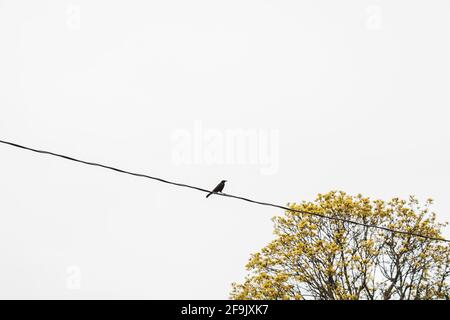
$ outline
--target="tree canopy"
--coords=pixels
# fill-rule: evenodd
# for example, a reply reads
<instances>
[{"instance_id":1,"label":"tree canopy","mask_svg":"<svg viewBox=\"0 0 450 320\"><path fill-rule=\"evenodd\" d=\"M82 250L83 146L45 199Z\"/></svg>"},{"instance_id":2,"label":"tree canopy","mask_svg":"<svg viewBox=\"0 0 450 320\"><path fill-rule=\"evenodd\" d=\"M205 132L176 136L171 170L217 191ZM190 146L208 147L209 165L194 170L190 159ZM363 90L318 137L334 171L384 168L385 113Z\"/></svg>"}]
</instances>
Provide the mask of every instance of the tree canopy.
<instances>
[{"instance_id":1,"label":"tree canopy","mask_svg":"<svg viewBox=\"0 0 450 320\"><path fill-rule=\"evenodd\" d=\"M230 298L237 299L430 299L449 299L450 247L448 243L405 234L393 233L388 231L315 216L294 211L286 211L284 215L273 217L275 239L257 253L252 254L246 268L249 272L243 283L234 283ZM333 191L326 194L319 194L314 202L287 204L290 209L321 214L423 235L442 239L441 230L447 224L437 222L435 213L430 211L431 199L422 204L414 197L404 200L395 197L389 201L375 200L359 195L353 196L341 191Z\"/></svg>"}]
</instances>

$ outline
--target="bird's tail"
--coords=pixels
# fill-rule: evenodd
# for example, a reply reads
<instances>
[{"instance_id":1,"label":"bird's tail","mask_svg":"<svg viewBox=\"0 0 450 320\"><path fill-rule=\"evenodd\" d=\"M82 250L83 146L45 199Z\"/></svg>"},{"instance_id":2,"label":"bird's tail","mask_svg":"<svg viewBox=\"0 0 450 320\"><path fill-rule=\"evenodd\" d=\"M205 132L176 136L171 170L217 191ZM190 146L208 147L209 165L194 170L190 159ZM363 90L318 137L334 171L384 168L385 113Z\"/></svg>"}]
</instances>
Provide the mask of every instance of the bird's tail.
<instances>
[{"instance_id":1,"label":"bird's tail","mask_svg":"<svg viewBox=\"0 0 450 320\"><path fill-rule=\"evenodd\" d=\"M207 198L214 192L210 192L207 196L206 194L206 198Z\"/></svg>"}]
</instances>

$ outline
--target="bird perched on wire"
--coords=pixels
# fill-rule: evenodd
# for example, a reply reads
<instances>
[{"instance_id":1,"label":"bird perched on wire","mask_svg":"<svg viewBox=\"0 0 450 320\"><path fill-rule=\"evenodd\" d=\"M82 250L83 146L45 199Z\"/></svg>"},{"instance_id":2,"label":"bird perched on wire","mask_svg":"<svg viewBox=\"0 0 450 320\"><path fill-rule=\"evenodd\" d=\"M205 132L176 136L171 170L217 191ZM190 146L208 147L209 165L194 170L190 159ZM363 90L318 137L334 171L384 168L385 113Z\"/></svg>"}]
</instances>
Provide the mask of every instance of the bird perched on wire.
<instances>
[{"instance_id":1,"label":"bird perched on wire","mask_svg":"<svg viewBox=\"0 0 450 320\"><path fill-rule=\"evenodd\" d=\"M211 194L215 193L222 192L224 188L225 184L226 181L227 183L227 180L222 180L206 197L207 199Z\"/></svg>"}]
</instances>

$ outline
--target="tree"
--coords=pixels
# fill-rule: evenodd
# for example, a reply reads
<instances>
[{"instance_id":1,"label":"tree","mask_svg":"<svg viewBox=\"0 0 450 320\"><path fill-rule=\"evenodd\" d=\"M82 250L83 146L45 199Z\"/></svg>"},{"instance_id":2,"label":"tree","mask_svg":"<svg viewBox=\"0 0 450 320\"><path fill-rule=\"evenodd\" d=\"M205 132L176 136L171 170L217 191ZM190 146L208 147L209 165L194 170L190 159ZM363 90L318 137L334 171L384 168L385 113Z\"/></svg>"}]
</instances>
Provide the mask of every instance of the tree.
<instances>
[{"instance_id":1,"label":"tree","mask_svg":"<svg viewBox=\"0 0 450 320\"><path fill-rule=\"evenodd\" d=\"M260 251L252 255L246 267L250 272L242 284L233 283L231 298L236 299L423 299L449 299L450 249L448 243L344 222L292 211L286 211L284 216L273 217L275 239ZM325 194L319 194L314 202L303 202L299 204L287 204L290 209L336 217L441 239L441 228L448 224L436 222L436 215L430 211L431 198L421 205L415 197L410 197L408 201L395 198L387 202L380 200L371 200L360 195L352 196L340 191L335 191Z\"/></svg>"}]
</instances>

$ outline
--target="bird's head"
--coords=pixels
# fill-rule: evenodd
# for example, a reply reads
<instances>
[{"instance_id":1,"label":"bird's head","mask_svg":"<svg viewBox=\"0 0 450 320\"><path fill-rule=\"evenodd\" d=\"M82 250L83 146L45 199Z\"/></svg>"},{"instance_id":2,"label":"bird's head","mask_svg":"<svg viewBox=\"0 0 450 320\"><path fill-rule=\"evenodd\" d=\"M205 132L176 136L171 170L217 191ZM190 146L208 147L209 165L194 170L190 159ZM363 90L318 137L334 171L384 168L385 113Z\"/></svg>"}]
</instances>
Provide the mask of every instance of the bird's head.
<instances>
[{"instance_id":1,"label":"bird's head","mask_svg":"<svg viewBox=\"0 0 450 320\"><path fill-rule=\"evenodd\" d=\"M222 184L223 183L227 182L227 180L222 180Z\"/></svg>"}]
</instances>

